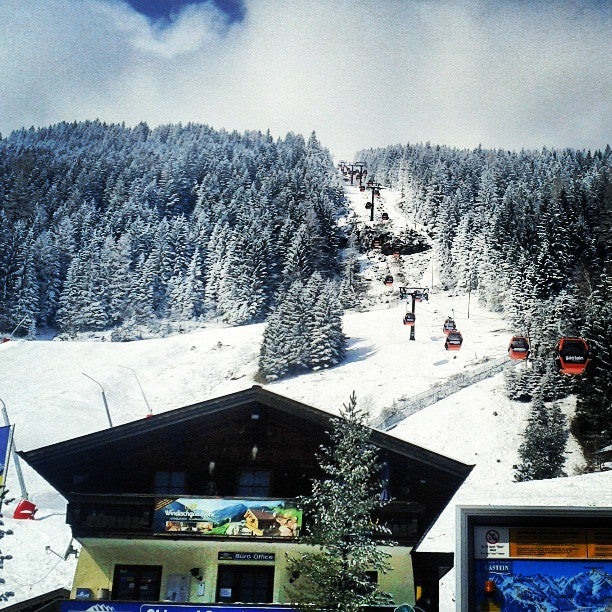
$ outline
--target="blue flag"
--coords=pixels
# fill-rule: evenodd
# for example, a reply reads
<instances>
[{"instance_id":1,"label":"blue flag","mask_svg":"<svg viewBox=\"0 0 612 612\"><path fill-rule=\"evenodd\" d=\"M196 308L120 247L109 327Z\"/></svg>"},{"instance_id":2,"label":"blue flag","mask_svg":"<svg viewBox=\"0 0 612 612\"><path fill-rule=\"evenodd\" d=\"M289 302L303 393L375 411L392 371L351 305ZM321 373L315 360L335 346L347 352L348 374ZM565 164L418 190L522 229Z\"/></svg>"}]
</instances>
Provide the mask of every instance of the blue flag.
<instances>
[{"instance_id":1,"label":"blue flag","mask_svg":"<svg viewBox=\"0 0 612 612\"><path fill-rule=\"evenodd\" d=\"M8 467L9 456L12 440L12 434L13 426L8 425L0 427L0 495L4 490L4 489Z\"/></svg>"}]
</instances>

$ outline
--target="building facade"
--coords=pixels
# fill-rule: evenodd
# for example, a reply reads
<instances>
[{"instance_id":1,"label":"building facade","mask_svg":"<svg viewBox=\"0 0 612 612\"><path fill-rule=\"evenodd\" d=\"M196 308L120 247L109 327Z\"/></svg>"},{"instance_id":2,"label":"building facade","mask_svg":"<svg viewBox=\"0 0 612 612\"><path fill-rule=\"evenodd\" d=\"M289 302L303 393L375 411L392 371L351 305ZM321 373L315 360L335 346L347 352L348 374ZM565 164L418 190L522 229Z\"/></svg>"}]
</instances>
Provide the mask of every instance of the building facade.
<instances>
[{"instance_id":1,"label":"building facade","mask_svg":"<svg viewBox=\"0 0 612 612\"><path fill-rule=\"evenodd\" d=\"M170 605L288 604L287 586L294 580L287 568L287 557L306 547L299 539L308 522L297 502L299 496L309 494L311 480L321 475L316 456L321 444L327 443L332 415L254 386L250 389L35 450L19 454L68 500L67 520L81 549L71 595L72 603L65 610L87 609L89 600L127 604L142 602L164 602L166 611ZM471 467L372 429L370 441L375 445L384 471L385 497L390 500L375 517L388 526L397 545L387 549L393 571L374 577L381 589L392 594L395 604L414 603L418 592L428 592L435 602L440 567L449 560L431 559L413 563L412 551L468 475Z\"/></svg>"}]
</instances>

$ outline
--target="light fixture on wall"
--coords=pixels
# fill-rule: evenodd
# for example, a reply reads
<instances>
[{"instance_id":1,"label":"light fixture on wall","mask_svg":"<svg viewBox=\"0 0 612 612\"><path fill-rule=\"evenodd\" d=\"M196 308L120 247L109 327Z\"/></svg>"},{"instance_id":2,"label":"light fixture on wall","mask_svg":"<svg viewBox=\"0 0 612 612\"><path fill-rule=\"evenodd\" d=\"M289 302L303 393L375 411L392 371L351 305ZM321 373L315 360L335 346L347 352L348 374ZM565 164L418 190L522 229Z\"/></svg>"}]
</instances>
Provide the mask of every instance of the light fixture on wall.
<instances>
[{"instance_id":1,"label":"light fixture on wall","mask_svg":"<svg viewBox=\"0 0 612 612\"><path fill-rule=\"evenodd\" d=\"M258 455L259 449L257 445L253 445L252 449L251 450L251 457L254 462L256 460Z\"/></svg>"},{"instance_id":2,"label":"light fixture on wall","mask_svg":"<svg viewBox=\"0 0 612 612\"><path fill-rule=\"evenodd\" d=\"M216 463L214 460L210 460L209 463L208 470L210 475L212 475L214 472L216 467Z\"/></svg>"}]
</instances>

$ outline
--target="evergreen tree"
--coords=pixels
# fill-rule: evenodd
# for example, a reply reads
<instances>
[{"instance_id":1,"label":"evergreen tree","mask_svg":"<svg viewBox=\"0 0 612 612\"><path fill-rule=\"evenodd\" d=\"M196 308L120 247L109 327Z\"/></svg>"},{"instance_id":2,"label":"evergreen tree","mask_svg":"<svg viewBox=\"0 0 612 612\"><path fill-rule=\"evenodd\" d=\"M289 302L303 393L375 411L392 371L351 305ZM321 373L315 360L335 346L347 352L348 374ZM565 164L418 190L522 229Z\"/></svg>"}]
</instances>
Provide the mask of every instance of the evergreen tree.
<instances>
[{"instance_id":1,"label":"evergreen tree","mask_svg":"<svg viewBox=\"0 0 612 612\"><path fill-rule=\"evenodd\" d=\"M515 481L540 480L564 476L563 467L565 461L564 452L569 432L566 426L565 418L560 409L554 402L550 407L546 405L540 393L534 397L531 414L524 434L525 438L519 449L520 462L515 475Z\"/></svg>"},{"instance_id":2,"label":"evergreen tree","mask_svg":"<svg viewBox=\"0 0 612 612\"><path fill-rule=\"evenodd\" d=\"M337 288L332 282L327 282L323 286L311 310L311 316L309 322L309 345L308 366L314 370L330 367L341 362L346 352L346 338L342 330L342 319L343 311L339 299Z\"/></svg>"},{"instance_id":3,"label":"evergreen tree","mask_svg":"<svg viewBox=\"0 0 612 612\"><path fill-rule=\"evenodd\" d=\"M578 436L589 455L609 444L612 439L612 352L611 340L612 336L612 276L604 275L586 303L586 313L585 336L589 342L591 353L591 362L584 377L584 382L578 389L578 394L575 419L572 424L573 430Z\"/></svg>"},{"instance_id":4,"label":"evergreen tree","mask_svg":"<svg viewBox=\"0 0 612 612\"><path fill-rule=\"evenodd\" d=\"M300 607L312 606L319 609L343 612L355 612L363 606L391 604L391 597L387 594L379 591L367 574L372 571L383 573L390 571L389 556L380 546L393 544L388 539L388 530L374 521L373 513L382 506L381 497L382 488L380 476L381 467L377 460L376 449L369 441L370 431L365 424L367 415L358 407L354 392L338 417L332 420L332 429L328 432L329 444L322 446L318 458L322 476L313 481L311 494L301 498L299 502L307 517L304 543L314 546L315 550L288 557L288 567L291 575L297 577L289 589L289 594L293 602Z\"/></svg>"}]
</instances>

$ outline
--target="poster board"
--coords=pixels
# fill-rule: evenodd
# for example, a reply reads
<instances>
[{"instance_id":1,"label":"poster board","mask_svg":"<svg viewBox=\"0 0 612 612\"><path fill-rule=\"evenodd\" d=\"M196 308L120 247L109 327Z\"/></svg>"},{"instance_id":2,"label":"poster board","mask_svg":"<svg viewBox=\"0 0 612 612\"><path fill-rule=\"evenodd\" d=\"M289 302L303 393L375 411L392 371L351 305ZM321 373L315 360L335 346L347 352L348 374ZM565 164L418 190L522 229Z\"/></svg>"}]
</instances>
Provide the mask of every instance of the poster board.
<instances>
[{"instance_id":1,"label":"poster board","mask_svg":"<svg viewBox=\"0 0 612 612\"><path fill-rule=\"evenodd\" d=\"M612 608L612 588L601 588L612 583L612 508L506 507L459 507L457 511L457 525L456 564L458 609L467 611L537 609L587 609L591 612L603 612Z\"/></svg>"}]
</instances>

